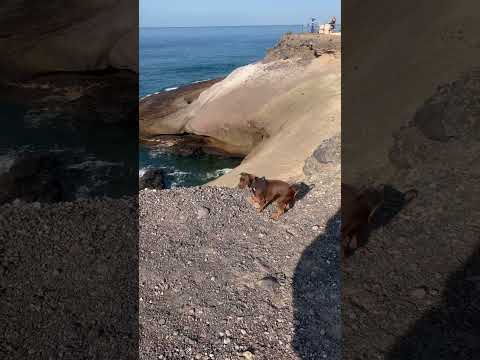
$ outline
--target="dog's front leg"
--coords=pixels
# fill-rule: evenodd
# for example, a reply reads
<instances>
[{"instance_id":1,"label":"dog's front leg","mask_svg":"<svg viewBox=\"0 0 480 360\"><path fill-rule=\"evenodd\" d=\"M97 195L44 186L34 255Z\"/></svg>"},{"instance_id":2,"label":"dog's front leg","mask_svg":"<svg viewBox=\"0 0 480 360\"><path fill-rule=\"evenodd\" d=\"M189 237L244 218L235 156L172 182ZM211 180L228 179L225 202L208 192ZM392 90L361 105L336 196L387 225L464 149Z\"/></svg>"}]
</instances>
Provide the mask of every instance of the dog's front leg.
<instances>
[{"instance_id":1,"label":"dog's front leg","mask_svg":"<svg viewBox=\"0 0 480 360\"><path fill-rule=\"evenodd\" d=\"M258 201L254 195L252 195L252 196L248 198L249 203L253 205L254 207L258 209L260 206L259 202Z\"/></svg>"},{"instance_id":2,"label":"dog's front leg","mask_svg":"<svg viewBox=\"0 0 480 360\"><path fill-rule=\"evenodd\" d=\"M269 202L265 201L267 200L263 198L259 203L260 205L259 209L258 207L258 212L261 212L268 206Z\"/></svg>"}]
</instances>

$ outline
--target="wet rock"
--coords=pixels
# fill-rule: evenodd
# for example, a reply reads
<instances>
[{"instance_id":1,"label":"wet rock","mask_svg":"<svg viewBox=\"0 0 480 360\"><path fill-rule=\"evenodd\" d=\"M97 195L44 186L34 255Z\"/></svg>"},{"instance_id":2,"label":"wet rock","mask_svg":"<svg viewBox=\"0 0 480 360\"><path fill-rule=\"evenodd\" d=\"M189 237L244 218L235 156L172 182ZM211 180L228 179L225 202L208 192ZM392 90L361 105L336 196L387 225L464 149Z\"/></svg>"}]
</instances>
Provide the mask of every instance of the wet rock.
<instances>
[{"instance_id":1,"label":"wet rock","mask_svg":"<svg viewBox=\"0 0 480 360\"><path fill-rule=\"evenodd\" d=\"M67 150L54 150L50 151L21 151L0 157L0 185L2 189L0 196L0 204L12 201L16 199L26 202L49 203L69 201L84 198L91 198L101 196L114 196L119 182L125 178L127 170L122 164L95 160L90 158L86 153Z\"/></svg>"},{"instance_id":2,"label":"wet rock","mask_svg":"<svg viewBox=\"0 0 480 360\"><path fill-rule=\"evenodd\" d=\"M149 169L140 177L139 182L139 190L147 188L152 189L163 189L164 187L164 176L162 170L153 168Z\"/></svg>"}]
</instances>

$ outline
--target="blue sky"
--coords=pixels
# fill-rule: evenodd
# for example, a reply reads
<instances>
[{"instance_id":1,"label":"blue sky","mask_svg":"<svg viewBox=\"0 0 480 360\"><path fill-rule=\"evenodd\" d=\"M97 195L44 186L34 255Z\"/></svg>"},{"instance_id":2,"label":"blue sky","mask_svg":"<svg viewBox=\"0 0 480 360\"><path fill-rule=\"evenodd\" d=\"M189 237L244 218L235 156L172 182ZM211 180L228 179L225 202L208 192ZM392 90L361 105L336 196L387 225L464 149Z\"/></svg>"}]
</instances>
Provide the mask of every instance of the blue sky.
<instances>
[{"instance_id":1,"label":"blue sky","mask_svg":"<svg viewBox=\"0 0 480 360\"><path fill-rule=\"evenodd\" d=\"M341 21L341 0L140 0L140 26L162 27L177 26L219 26L230 25L234 26L245 25L289 25L306 23L310 17L315 17L321 21L327 20L333 15L337 17L337 22Z\"/></svg>"}]
</instances>

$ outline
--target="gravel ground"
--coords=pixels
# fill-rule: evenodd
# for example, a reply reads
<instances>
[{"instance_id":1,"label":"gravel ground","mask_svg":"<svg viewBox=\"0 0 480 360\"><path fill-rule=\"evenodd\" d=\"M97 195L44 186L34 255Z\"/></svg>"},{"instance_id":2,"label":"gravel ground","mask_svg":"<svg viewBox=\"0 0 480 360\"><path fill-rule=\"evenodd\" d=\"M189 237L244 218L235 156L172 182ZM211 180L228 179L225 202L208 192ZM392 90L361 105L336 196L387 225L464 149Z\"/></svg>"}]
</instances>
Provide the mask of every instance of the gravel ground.
<instances>
[{"instance_id":1,"label":"gravel ground","mask_svg":"<svg viewBox=\"0 0 480 360\"><path fill-rule=\"evenodd\" d=\"M277 222L270 219L271 207L260 215L247 201L248 192L237 189L202 187L156 191L146 190L140 192L140 345L141 359L323 359L340 359L340 302L338 243L335 236L340 222L335 216L340 203L339 184L328 182L314 188Z\"/></svg>"},{"instance_id":2,"label":"gravel ground","mask_svg":"<svg viewBox=\"0 0 480 360\"><path fill-rule=\"evenodd\" d=\"M36 203L25 205L3 205L0 210L0 359L135 359L138 349L138 277L138 208L136 199L126 200L112 200L82 201L49 205Z\"/></svg>"}]
</instances>

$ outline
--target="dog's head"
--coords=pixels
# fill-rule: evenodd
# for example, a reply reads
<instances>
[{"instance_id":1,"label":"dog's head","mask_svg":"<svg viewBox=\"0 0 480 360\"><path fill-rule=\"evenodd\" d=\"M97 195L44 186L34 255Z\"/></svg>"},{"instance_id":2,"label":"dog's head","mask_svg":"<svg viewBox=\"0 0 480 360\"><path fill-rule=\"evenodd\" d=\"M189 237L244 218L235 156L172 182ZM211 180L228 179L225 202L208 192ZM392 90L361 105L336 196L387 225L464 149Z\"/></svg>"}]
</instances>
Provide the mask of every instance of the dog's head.
<instances>
[{"instance_id":1,"label":"dog's head","mask_svg":"<svg viewBox=\"0 0 480 360\"><path fill-rule=\"evenodd\" d=\"M252 187L252 185L256 177L254 175L246 173L244 173L244 172L240 174L240 178L238 186L240 189L244 189L246 187Z\"/></svg>"}]
</instances>

